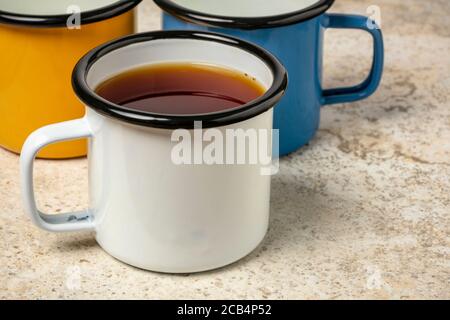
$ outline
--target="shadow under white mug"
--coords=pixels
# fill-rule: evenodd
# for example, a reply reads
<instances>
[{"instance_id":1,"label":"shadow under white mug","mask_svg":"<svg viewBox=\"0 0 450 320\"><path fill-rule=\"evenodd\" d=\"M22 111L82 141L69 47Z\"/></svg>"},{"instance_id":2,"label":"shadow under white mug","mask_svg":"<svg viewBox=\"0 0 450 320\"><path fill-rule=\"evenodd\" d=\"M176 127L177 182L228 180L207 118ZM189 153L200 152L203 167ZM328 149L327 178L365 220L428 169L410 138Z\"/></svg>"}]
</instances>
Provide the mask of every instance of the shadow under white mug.
<instances>
[{"instance_id":1,"label":"shadow under white mug","mask_svg":"<svg viewBox=\"0 0 450 320\"><path fill-rule=\"evenodd\" d=\"M21 178L23 198L26 211L37 226L52 232L95 230L97 241L103 249L116 258L131 265L149 270L173 273L199 272L221 267L236 261L248 254L263 240L268 228L270 201L270 176L260 174L261 165L176 165L171 159L171 133L178 128L193 130L195 121L202 121L203 128L232 129L272 129L273 109L286 90L287 76L285 69L270 53L255 45L233 38L213 33L184 31L139 33L116 40L90 51L76 66L73 75L74 91L88 108L84 118L41 128L32 134L25 143L21 158ZM267 90L263 96L242 106L230 110L198 115L180 115L158 114L135 110L114 104L98 96L94 90L99 84L115 75L140 66L165 62L205 63L231 68L255 77ZM42 213L37 209L33 187L33 163L38 150L49 144L84 137L89 138L89 209L82 212L53 215Z\"/></svg>"}]
</instances>

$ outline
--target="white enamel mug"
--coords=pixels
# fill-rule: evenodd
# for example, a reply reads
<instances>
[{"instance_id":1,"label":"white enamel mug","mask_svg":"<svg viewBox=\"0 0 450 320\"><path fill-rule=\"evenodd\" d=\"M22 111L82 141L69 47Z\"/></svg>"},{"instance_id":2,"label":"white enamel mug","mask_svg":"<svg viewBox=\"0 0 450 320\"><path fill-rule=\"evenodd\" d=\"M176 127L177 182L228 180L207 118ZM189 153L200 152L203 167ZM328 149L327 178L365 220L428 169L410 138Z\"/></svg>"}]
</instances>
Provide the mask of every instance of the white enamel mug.
<instances>
[{"instance_id":1,"label":"white enamel mug","mask_svg":"<svg viewBox=\"0 0 450 320\"><path fill-rule=\"evenodd\" d=\"M73 73L74 90L87 107L85 118L43 127L32 134L25 143L21 158L21 181L25 209L37 226L52 232L95 230L97 241L104 250L121 261L140 268L154 271L174 273L198 272L218 268L236 261L248 254L263 240L268 227L270 192L270 175L261 175L261 165L176 165L170 157L174 146L171 136L175 129L193 130L195 121L202 121L203 128L216 128L222 132L227 129L272 129L273 108L283 95L287 85L286 70L271 54L252 44L233 38L212 33L184 31L169 31L138 34L116 40L93 50L80 60ZM166 62L206 63L230 68L251 75L267 88L267 92L260 98L238 108L209 114L183 115L154 114L118 106L98 96L94 90L99 84L113 76L139 66ZM89 169L90 203L87 211L54 215L44 214L37 209L33 189L33 162L38 150L49 144L83 137L89 138Z\"/></svg>"}]
</instances>

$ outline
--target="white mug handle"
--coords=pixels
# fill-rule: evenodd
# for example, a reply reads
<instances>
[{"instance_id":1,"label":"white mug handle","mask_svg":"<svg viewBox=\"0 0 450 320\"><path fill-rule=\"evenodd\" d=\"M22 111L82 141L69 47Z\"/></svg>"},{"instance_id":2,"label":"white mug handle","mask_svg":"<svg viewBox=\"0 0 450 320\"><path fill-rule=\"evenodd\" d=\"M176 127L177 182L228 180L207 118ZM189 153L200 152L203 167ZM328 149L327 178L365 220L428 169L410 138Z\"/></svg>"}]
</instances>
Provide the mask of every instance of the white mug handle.
<instances>
[{"instance_id":1,"label":"white mug handle","mask_svg":"<svg viewBox=\"0 0 450 320\"><path fill-rule=\"evenodd\" d=\"M33 166L34 160L39 150L48 145L53 143L81 138L92 137L92 131L86 118L79 119L43 127L32 133L26 141L22 149L20 160L22 197L25 206L25 210L35 224L39 227L45 230L55 232L63 232L87 230L94 230L94 225L92 216L88 210L79 212L54 215L50 215L40 212L37 208L34 192L33 181Z\"/></svg>"}]
</instances>

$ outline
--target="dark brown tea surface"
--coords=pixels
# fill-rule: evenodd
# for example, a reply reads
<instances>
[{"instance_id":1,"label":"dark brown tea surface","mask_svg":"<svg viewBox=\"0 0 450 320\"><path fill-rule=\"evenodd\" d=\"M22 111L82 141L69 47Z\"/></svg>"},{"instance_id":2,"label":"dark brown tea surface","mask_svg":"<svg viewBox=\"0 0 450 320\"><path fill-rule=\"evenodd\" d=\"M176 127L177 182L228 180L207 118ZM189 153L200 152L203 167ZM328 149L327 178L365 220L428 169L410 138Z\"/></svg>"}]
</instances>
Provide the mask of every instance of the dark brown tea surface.
<instances>
[{"instance_id":1,"label":"dark brown tea surface","mask_svg":"<svg viewBox=\"0 0 450 320\"><path fill-rule=\"evenodd\" d=\"M96 93L105 99L119 105L136 110L162 114L183 115L202 114L216 112L234 108L247 103L263 95L266 91L263 85L249 75L221 67L202 64L178 63L165 63L136 68L113 77L100 84L96 89Z\"/></svg>"}]
</instances>

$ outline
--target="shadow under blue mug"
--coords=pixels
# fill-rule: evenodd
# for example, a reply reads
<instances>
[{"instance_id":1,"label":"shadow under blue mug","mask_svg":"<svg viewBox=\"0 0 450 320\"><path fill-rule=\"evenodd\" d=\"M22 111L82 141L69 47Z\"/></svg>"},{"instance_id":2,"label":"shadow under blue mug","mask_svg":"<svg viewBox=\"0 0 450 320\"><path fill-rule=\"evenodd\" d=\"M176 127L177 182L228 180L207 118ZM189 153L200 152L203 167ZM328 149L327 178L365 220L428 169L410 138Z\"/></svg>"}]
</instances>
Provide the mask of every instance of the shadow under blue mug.
<instances>
[{"instance_id":1,"label":"shadow under blue mug","mask_svg":"<svg viewBox=\"0 0 450 320\"><path fill-rule=\"evenodd\" d=\"M280 144L279 156L293 152L310 141L314 136L319 126L321 107L325 105L355 101L367 98L376 91L382 76L384 60L384 49L382 33L373 21L365 16L342 14L325 14L335 0L280 0L274 1L244 0L154 0L165 12L163 16L163 30L183 29L206 30L223 33L253 42L267 49L284 64L289 74L290 84L285 96L275 111L274 128L279 130ZM322 89L323 41L324 31L328 28L360 29L370 33L374 42L373 62L369 76L361 83L355 86L330 89Z\"/></svg>"}]
</instances>

